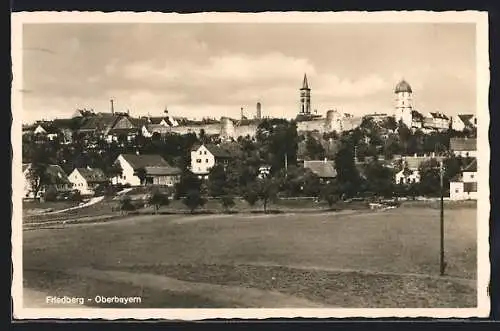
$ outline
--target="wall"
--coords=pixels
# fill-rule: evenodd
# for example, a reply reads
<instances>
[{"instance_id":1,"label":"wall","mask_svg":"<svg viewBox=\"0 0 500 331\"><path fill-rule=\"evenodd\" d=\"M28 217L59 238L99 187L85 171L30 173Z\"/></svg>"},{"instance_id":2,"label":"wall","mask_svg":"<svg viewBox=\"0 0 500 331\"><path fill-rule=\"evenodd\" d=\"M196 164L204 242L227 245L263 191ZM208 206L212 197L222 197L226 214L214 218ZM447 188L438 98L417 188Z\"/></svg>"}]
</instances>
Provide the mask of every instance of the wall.
<instances>
[{"instance_id":1,"label":"wall","mask_svg":"<svg viewBox=\"0 0 500 331\"><path fill-rule=\"evenodd\" d=\"M163 185L171 187L173 186L180 181L180 176L178 175L167 175L165 176L154 176L153 179L153 184L156 185Z\"/></svg>"},{"instance_id":2,"label":"wall","mask_svg":"<svg viewBox=\"0 0 500 331\"><path fill-rule=\"evenodd\" d=\"M464 183L462 182L451 182L450 185L450 200L477 200L477 191L475 192L468 192L464 191Z\"/></svg>"}]
</instances>

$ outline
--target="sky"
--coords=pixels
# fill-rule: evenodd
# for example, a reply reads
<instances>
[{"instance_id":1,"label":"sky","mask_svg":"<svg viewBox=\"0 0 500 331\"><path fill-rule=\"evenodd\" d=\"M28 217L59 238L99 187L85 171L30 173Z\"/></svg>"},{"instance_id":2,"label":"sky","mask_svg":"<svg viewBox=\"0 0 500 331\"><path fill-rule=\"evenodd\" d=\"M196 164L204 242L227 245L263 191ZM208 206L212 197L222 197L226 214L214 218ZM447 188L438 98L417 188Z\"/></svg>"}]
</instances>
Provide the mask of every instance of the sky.
<instances>
[{"instance_id":1,"label":"sky","mask_svg":"<svg viewBox=\"0 0 500 331\"><path fill-rule=\"evenodd\" d=\"M254 117L257 102L262 103L262 115L292 118L299 112L299 92L305 72L309 81L312 108L322 115L331 108L357 116L368 113L392 113L394 108L394 87L403 78L413 87L414 108L422 112L439 111L451 115L476 112L476 78L475 25L464 23L285 23L95 23L91 24L71 23L23 24L23 85L20 91L23 96L23 121L69 117L79 108L93 109L99 112L109 112L112 98L117 112L130 110L130 114L160 116L166 107L172 115L193 118L230 116L239 117L242 106L247 117Z\"/></svg>"}]
</instances>

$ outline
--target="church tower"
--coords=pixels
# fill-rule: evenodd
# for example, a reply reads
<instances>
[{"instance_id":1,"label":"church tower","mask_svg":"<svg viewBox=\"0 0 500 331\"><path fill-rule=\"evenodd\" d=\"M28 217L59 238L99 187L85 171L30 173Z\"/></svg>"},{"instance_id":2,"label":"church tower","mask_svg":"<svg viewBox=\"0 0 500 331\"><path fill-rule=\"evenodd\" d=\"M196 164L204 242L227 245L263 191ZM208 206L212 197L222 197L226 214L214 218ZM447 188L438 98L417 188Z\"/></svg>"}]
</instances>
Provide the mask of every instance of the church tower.
<instances>
[{"instance_id":1,"label":"church tower","mask_svg":"<svg viewBox=\"0 0 500 331\"><path fill-rule=\"evenodd\" d=\"M413 108L412 101L412 89L410 85L403 79L396 86L394 92L396 96L395 114L394 115L396 122L402 121L407 127L411 128L412 124L412 112Z\"/></svg>"},{"instance_id":2,"label":"church tower","mask_svg":"<svg viewBox=\"0 0 500 331\"><path fill-rule=\"evenodd\" d=\"M299 114L303 115L307 115L311 114L311 93L310 95L311 90L308 85L308 82L306 74L304 74L303 84L301 89L300 90L300 109Z\"/></svg>"}]
</instances>

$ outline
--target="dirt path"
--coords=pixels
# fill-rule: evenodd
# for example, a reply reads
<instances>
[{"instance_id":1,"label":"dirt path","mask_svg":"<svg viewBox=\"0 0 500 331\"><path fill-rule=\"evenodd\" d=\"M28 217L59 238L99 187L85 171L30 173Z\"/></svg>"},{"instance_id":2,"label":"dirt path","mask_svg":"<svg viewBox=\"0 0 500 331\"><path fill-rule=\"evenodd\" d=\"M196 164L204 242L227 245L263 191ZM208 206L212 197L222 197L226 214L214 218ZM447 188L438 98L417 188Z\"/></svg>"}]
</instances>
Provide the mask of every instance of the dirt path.
<instances>
[{"instance_id":1,"label":"dirt path","mask_svg":"<svg viewBox=\"0 0 500 331\"><path fill-rule=\"evenodd\" d=\"M318 303L273 291L267 291L249 288L183 281L164 276L142 273L134 273L119 271L104 271L87 268L76 270L72 273L98 280L112 281L127 283L138 286L145 286L154 288L160 290L166 290L182 294L199 296L222 303L230 307L237 304L253 308L324 308L325 306Z\"/></svg>"}]
</instances>

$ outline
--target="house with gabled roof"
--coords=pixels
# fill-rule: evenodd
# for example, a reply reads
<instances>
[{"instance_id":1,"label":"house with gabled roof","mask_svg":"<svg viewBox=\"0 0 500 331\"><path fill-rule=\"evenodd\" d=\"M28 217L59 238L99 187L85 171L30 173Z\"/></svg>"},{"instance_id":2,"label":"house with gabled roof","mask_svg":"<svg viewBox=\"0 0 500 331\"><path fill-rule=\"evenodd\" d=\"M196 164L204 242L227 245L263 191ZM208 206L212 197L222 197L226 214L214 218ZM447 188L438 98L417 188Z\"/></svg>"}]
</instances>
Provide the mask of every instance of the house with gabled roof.
<instances>
[{"instance_id":1,"label":"house with gabled roof","mask_svg":"<svg viewBox=\"0 0 500 331\"><path fill-rule=\"evenodd\" d=\"M450 138L450 144L449 148L452 153L456 156L465 158L470 157L477 157L477 138L470 138L464 137L466 138Z\"/></svg>"},{"instance_id":2,"label":"house with gabled roof","mask_svg":"<svg viewBox=\"0 0 500 331\"><path fill-rule=\"evenodd\" d=\"M473 114L460 114L452 117L451 124L451 128L455 131L459 131L461 132L467 130L472 130L477 127L477 117Z\"/></svg>"},{"instance_id":3,"label":"house with gabled roof","mask_svg":"<svg viewBox=\"0 0 500 331\"><path fill-rule=\"evenodd\" d=\"M152 185L173 186L180 181L180 176L182 172L179 168L172 166L159 155L153 154L120 154L114 162L122 168L122 174L112 179L113 184L128 184L132 186L147 185Z\"/></svg>"},{"instance_id":4,"label":"house with gabled roof","mask_svg":"<svg viewBox=\"0 0 500 331\"><path fill-rule=\"evenodd\" d=\"M72 184L74 189L78 190L82 195L93 195L98 185L104 184L108 182L108 178L101 169L88 167L86 168L76 168L72 171L68 177L69 180Z\"/></svg>"},{"instance_id":5,"label":"house with gabled roof","mask_svg":"<svg viewBox=\"0 0 500 331\"><path fill-rule=\"evenodd\" d=\"M86 134L96 135L100 136L107 137L109 132L114 126L117 121L123 116L121 115L110 113L98 113L88 117L78 131L81 133Z\"/></svg>"},{"instance_id":6,"label":"house with gabled roof","mask_svg":"<svg viewBox=\"0 0 500 331\"><path fill-rule=\"evenodd\" d=\"M461 173L454 178L450 181L450 200L477 200L477 176L478 172L477 169L477 159L473 159L473 161L462 169Z\"/></svg>"},{"instance_id":7,"label":"house with gabled roof","mask_svg":"<svg viewBox=\"0 0 500 331\"><path fill-rule=\"evenodd\" d=\"M314 174L318 176L322 182L328 182L332 180L337 177L337 172L335 168L335 162L332 160L327 160L326 158L323 160L304 160L303 167L307 169L311 170Z\"/></svg>"},{"instance_id":8,"label":"house with gabled roof","mask_svg":"<svg viewBox=\"0 0 500 331\"><path fill-rule=\"evenodd\" d=\"M200 177L205 178L209 173L211 168L218 164L227 165L232 157L232 154L230 150L224 146L213 144L201 144L193 147L191 151L191 172Z\"/></svg>"},{"instance_id":9,"label":"house with gabled roof","mask_svg":"<svg viewBox=\"0 0 500 331\"><path fill-rule=\"evenodd\" d=\"M407 184L416 183L420 182L420 167L423 163L434 159L439 162L444 160L444 156L436 155L434 152L429 155L422 155L404 156L400 159L394 161L400 165L395 174L395 184Z\"/></svg>"},{"instance_id":10,"label":"house with gabled roof","mask_svg":"<svg viewBox=\"0 0 500 331\"><path fill-rule=\"evenodd\" d=\"M430 112L424 117L423 127L427 129L438 131L444 131L449 129L450 125L450 118L446 115L442 113L438 112Z\"/></svg>"}]
</instances>

